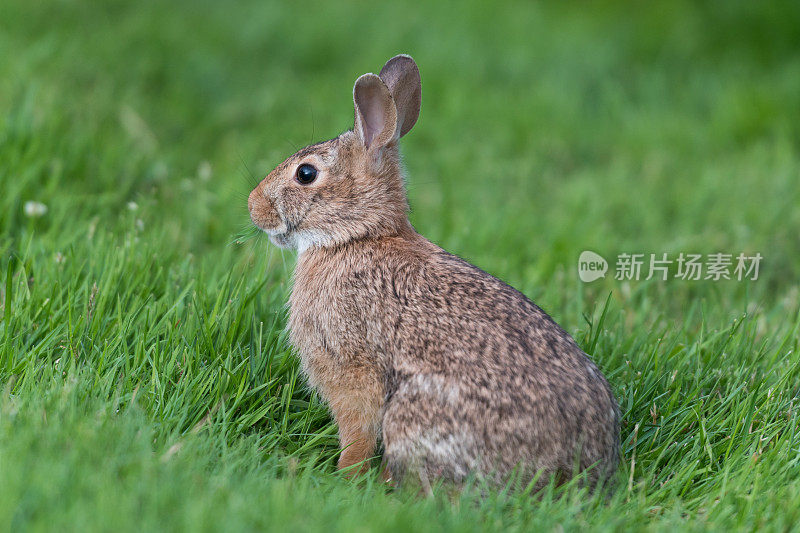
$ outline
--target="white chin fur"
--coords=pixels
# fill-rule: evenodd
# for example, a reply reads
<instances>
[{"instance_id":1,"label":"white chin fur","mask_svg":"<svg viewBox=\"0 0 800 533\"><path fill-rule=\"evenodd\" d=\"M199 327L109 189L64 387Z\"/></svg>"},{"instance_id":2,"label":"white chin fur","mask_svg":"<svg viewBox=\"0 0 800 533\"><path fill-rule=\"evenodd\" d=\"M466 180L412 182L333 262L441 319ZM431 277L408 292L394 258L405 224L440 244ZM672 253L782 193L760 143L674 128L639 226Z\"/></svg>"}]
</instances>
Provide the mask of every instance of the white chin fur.
<instances>
[{"instance_id":1,"label":"white chin fur","mask_svg":"<svg viewBox=\"0 0 800 533\"><path fill-rule=\"evenodd\" d=\"M270 241L277 246L282 248L295 249L301 254L310 248L323 246L330 244L331 240L327 235L309 230L301 230L290 234L282 233L276 234L268 233Z\"/></svg>"},{"instance_id":2,"label":"white chin fur","mask_svg":"<svg viewBox=\"0 0 800 533\"><path fill-rule=\"evenodd\" d=\"M326 235L317 232L306 230L302 230L297 232L293 235L298 254L301 254L310 248L326 246L326 245L330 244L330 238Z\"/></svg>"}]
</instances>

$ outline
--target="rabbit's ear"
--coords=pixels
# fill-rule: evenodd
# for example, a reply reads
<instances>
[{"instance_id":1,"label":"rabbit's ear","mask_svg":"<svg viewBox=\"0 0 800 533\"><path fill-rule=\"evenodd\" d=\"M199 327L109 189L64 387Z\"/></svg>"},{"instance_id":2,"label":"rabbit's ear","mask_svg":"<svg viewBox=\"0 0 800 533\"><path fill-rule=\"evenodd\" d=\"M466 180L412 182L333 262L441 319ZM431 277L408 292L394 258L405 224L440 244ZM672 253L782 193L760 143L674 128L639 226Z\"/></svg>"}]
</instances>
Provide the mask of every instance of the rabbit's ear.
<instances>
[{"instance_id":1,"label":"rabbit's ear","mask_svg":"<svg viewBox=\"0 0 800 533\"><path fill-rule=\"evenodd\" d=\"M385 83L377 75L369 73L358 78L353 89L353 95L355 110L355 121L354 130L368 150L381 148L394 139L397 128L397 112L390 92Z\"/></svg>"},{"instance_id":2,"label":"rabbit's ear","mask_svg":"<svg viewBox=\"0 0 800 533\"><path fill-rule=\"evenodd\" d=\"M409 131L417 121L420 112L421 100L421 83L419 70L413 58L405 54L395 56L385 64L379 75L388 88L394 100L397 111L397 138L401 137Z\"/></svg>"}]
</instances>

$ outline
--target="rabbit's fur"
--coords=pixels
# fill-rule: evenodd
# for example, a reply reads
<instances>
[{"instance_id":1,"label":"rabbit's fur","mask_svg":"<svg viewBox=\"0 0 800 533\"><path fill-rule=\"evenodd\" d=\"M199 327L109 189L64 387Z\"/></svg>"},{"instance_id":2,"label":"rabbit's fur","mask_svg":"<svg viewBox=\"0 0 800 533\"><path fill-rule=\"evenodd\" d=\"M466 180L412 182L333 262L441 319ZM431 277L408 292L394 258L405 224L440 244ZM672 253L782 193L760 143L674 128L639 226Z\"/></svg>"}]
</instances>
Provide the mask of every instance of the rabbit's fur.
<instances>
[{"instance_id":1,"label":"rabbit's fur","mask_svg":"<svg viewBox=\"0 0 800 533\"><path fill-rule=\"evenodd\" d=\"M341 447L339 467L362 471L381 435L387 472L394 480L440 478L458 482L473 474L501 483L518 466L528 477L538 472L564 480L587 468L592 486L615 472L619 458L619 415L616 401L603 374L565 331L519 291L426 240L410 225L397 140L415 124L420 108L420 81L418 67L408 55L392 58L379 75L365 74L354 86L355 127L336 138L304 148L277 167L251 193L248 204L252 220L276 245L299 249L290 304L290 336L309 381L327 401L338 424ZM295 177L300 164L311 164L318 172L316 180L303 186Z\"/></svg>"}]
</instances>

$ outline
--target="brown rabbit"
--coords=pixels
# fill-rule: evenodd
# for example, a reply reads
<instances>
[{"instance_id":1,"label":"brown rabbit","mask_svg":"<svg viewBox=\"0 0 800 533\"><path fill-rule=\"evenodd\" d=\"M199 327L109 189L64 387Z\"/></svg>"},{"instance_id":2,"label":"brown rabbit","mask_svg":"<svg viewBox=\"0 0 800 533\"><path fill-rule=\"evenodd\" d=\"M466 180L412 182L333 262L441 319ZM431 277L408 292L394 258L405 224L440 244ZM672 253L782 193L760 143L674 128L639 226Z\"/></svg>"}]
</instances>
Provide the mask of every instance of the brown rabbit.
<instances>
[{"instance_id":1,"label":"brown rabbit","mask_svg":"<svg viewBox=\"0 0 800 533\"><path fill-rule=\"evenodd\" d=\"M418 476L423 483L435 478L461 482L471 473L500 484L516 466L529 478L537 472L563 480L586 468L592 486L614 474L619 458L619 412L604 375L563 329L522 293L425 239L411 226L397 141L418 121L422 91L418 67L410 56L400 54L387 62L379 76L370 73L359 77L354 86L355 125L338 137L300 150L273 170L250 194L248 204L252 222L267 233L275 245L299 250L290 303L290 338L299 355L309 381L328 403L339 426L341 453L338 467L361 471L374 453L381 431L387 474L397 481Z\"/></svg>"}]
</instances>

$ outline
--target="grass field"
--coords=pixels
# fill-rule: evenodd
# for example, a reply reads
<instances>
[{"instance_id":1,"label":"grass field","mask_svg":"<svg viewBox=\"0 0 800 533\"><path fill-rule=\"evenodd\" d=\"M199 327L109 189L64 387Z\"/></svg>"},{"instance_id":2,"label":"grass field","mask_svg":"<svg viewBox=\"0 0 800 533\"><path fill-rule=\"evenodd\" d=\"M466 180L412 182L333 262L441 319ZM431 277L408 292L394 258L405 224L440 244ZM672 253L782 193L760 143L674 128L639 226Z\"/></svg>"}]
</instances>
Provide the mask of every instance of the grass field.
<instances>
[{"instance_id":1,"label":"grass field","mask_svg":"<svg viewBox=\"0 0 800 533\"><path fill-rule=\"evenodd\" d=\"M559 3L386 5L327 2L294 8L271 2L3 1L0 5L0 514L0 530L404 530L750 529L792 530L800 520L800 439L797 435L800 374L800 12L797 3L663 2L641 9L613 1L567 8ZM591 496L573 485L537 494L469 488L460 494L423 498L408 490L389 490L378 481L378 469L354 483L336 473L336 429L321 401L307 389L285 335L285 305L294 258L251 232L245 200L253 184L298 147L336 135L352 124L352 82L398 52L412 53L422 69L423 107L420 122L403 141L413 224L429 238L524 291L570 332L605 372L621 404L623 456L613 492ZM761 253L760 277L752 281L614 280L613 269L618 253ZM578 255L592 249L611 262L607 277L585 285L577 277Z\"/></svg>"}]
</instances>

